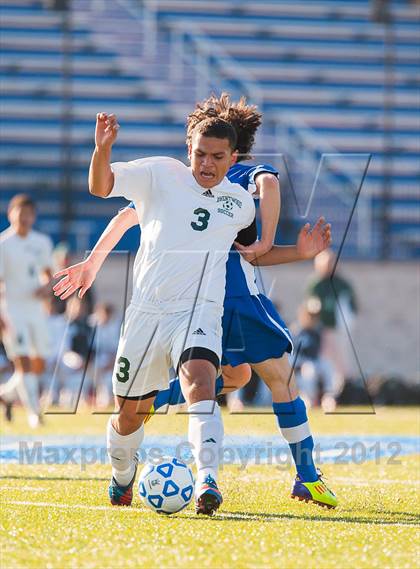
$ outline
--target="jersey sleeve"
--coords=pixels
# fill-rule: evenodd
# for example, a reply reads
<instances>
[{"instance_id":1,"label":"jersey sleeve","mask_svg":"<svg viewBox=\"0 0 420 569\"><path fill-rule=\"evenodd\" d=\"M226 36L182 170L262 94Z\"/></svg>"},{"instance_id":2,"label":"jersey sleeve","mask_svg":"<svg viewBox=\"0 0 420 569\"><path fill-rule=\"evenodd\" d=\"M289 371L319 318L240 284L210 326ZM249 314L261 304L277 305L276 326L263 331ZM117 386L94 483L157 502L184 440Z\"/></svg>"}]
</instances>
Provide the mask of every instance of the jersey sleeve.
<instances>
[{"instance_id":1,"label":"jersey sleeve","mask_svg":"<svg viewBox=\"0 0 420 569\"><path fill-rule=\"evenodd\" d=\"M256 219L254 216L254 220L251 225L243 229L239 232L235 241L244 246L249 246L253 244L257 239L257 230Z\"/></svg>"},{"instance_id":2,"label":"jersey sleeve","mask_svg":"<svg viewBox=\"0 0 420 569\"><path fill-rule=\"evenodd\" d=\"M125 205L118 210L118 212L124 211L126 209L132 209L136 210L135 205L133 201L132 201L127 205Z\"/></svg>"},{"instance_id":3,"label":"jersey sleeve","mask_svg":"<svg viewBox=\"0 0 420 569\"><path fill-rule=\"evenodd\" d=\"M256 179L258 175L264 173L268 173L273 174L277 178L279 177L279 173L276 169L269 165L261 164L250 169L248 173L248 190L253 196L257 192Z\"/></svg>"},{"instance_id":4,"label":"jersey sleeve","mask_svg":"<svg viewBox=\"0 0 420 569\"><path fill-rule=\"evenodd\" d=\"M114 185L112 191L107 197L124 197L129 200L135 201L139 200L146 201L151 192L152 188L152 173L150 164L148 159L141 159L129 162L117 162L111 164L111 168L114 174Z\"/></svg>"}]
</instances>

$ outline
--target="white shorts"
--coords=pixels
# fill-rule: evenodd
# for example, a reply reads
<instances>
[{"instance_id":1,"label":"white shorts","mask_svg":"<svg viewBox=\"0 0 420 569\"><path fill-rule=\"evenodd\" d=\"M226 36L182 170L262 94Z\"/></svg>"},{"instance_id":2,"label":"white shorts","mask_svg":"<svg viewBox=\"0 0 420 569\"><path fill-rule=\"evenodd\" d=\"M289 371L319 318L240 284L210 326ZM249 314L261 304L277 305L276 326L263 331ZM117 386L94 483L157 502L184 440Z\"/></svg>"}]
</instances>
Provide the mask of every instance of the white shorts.
<instances>
[{"instance_id":1,"label":"white shorts","mask_svg":"<svg viewBox=\"0 0 420 569\"><path fill-rule=\"evenodd\" d=\"M177 369L183 352L192 348L203 348L210 357L203 355L203 359L210 359L218 368L222 350L222 330L221 321L223 309L211 303L203 303L192 313L188 311L166 314L158 314L143 311L131 305L127 309L121 333L113 374L113 391L115 395L126 397L141 397L155 391L166 389L169 385L169 368ZM196 359L203 353L197 350L192 357Z\"/></svg>"},{"instance_id":2,"label":"white shorts","mask_svg":"<svg viewBox=\"0 0 420 569\"><path fill-rule=\"evenodd\" d=\"M29 306L7 305L6 312L6 329L3 335L3 342L8 358L12 360L19 356L39 357L44 359L47 358L50 352L50 337L48 329L47 317L43 310L42 306L37 304Z\"/></svg>"}]
</instances>

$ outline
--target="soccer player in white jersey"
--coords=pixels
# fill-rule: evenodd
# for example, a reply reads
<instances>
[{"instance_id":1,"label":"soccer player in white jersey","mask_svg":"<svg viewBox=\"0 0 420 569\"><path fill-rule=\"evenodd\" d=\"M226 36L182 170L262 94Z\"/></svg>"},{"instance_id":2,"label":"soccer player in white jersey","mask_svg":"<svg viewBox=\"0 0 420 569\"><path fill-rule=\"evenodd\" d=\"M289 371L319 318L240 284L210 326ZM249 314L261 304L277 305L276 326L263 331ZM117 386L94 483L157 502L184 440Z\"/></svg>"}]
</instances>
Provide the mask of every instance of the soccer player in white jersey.
<instances>
[{"instance_id":1,"label":"soccer player in white jersey","mask_svg":"<svg viewBox=\"0 0 420 569\"><path fill-rule=\"evenodd\" d=\"M0 393L4 400L12 400L16 392L28 413L28 421L31 427L37 427L41 419L39 400L39 379L45 368L45 360L49 352L49 338L46 315L41 302L51 293L52 242L49 237L32 229L36 216L35 204L28 195L20 194L13 197L8 206L8 218L11 226L0 234L0 280L2 284L2 315L0 319L0 327L7 355L14 365L14 373L7 383L1 386Z\"/></svg>"},{"instance_id":2,"label":"soccer player in white jersey","mask_svg":"<svg viewBox=\"0 0 420 569\"><path fill-rule=\"evenodd\" d=\"M217 392L230 390L241 386L249 380L250 374L249 363L258 367L258 373L273 393L273 408L280 431L288 442L296 467L297 473L291 493L292 497L315 502L328 507L336 507L337 498L325 485L315 465L312 450L313 442L303 402L298 396L293 373L286 354L291 344L289 332L271 302L257 290L251 265L242 262L237 254L232 253L227 264L226 283L226 292L222 325L224 331L222 368L223 376L216 381ZM262 241L255 243L256 231L246 230L245 243L238 237L236 246L254 243L248 248L241 247L242 253L252 261L258 252L257 264L265 265L286 263L311 258L331 244L331 228L321 217L312 229L307 223L300 232L295 246L272 246L278 215L278 183L275 170L269 165L250 166L239 163L229 169L228 178L252 192L259 191L262 225ZM244 99L233 104L227 94L222 94L220 99L213 96L198 105L188 120L188 133L192 133L196 125L212 116L219 116L234 126L238 136L238 150L242 158L249 156L261 116L255 107L247 105ZM112 249L127 229L137 222L133 203L111 221L88 260L65 270L60 273L68 279L62 298L66 298L81 286L80 296L90 287L108 251ZM179 381L173 380L170 389L160 392L155 400L154 408L179 402L183 399ZM271 247L269 252L263 253L266 246Z\"/></svg>"},{"instance_id":3,"label":"soccer player in white jersey","mask_svg":"<svg viewBox=\"0 0 420 569\"><path fill-rule=\"evenodd\" d=\"M198 124L188 148L191 168L172 158L157 157L125 163L110 163L112 146L116 139L119 126L115 116L101 113L97 115L94 151L89 174L90 193L104 198L122 196L134 202L142 230L141 245L135 260L133 297L127 311L118 349L113 377L113 386L117 414L109 421L107 442L113 475L109 489L112 504L130 504L137 463L134 455L145 436L143 424L158 391L168 386L168 369L172 366L178 370L189 411L189 439L197 466L196 513L212 515L223 500L217 485L219 450L222 444L223 428L220 411L215 400L215 381L220 368L223 305L228 252L239 231L251 225L256 214L252 196L237 184L231 184L225 177L229 168L236 160L236 132L230 124L216 117Z\"/></svg>"}]
</instances>

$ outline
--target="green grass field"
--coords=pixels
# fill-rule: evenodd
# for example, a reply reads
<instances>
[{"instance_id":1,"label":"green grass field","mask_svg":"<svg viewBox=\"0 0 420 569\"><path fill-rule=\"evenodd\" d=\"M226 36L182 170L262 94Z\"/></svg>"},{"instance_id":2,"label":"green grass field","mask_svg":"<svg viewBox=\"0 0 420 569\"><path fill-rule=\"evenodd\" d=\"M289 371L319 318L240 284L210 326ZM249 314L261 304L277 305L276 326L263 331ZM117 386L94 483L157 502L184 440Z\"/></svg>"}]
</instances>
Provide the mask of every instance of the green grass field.
<instances>
[{"instance_id":1,"label":"green grass field","mask_svg":"<svg viewBox=\"0 0 420 569\"><path fill-rule=\"evenodd\" d=\"M323 468L328 483L338 495L340 503L336 510L328 510L291 500L288 493L294 472L265 465L252 465L243 470L236 466L225 466L219 478L225 501L220 511L214 518L196 517L192 504L185 512L169 517L161 517L143 508L137 496L132 508L111 507L108 503L107 490L110 468L105 465L90 465L83 472L78 465L27 465L5 464L1 466L1 510L2 524L1 567L73 568L120 567L270 567L303 568L414 567L419 565L420 553L418 542L420 513L419 496L419 456L406 455L398 457L397 464L390 464L386 458L361 464L326 464ZM416 409L379 409L375 415L324 415L318 411L310 414L314 434L363 434L418 435L420 415ZM107 417L85 413L74 416L51 416L39 433L62 434L103 433ZM225 415L226 433L274 433L272 415ZM148 426L147 433L186 433L186 416L170 415L153 419ZM5 435L30 433L20 413L15 424L2 425Z\"/></svg>"}]
</instances>

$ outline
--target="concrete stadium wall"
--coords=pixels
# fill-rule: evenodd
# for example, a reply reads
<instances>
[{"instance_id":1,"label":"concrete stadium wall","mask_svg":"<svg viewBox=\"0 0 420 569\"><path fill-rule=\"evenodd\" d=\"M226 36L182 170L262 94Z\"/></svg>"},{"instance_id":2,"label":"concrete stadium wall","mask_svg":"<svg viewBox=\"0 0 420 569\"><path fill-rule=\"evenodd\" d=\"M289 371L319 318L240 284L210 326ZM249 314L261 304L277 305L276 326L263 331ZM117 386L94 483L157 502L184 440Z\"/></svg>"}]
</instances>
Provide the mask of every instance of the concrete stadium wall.
<instances>
[{"instance_id":1,"label":"concrete stadium wall","mask_svg":"<svg viewBox=\"0 0 420 569\"><path fill-rule=\"evenodd\" d=\"M420 273L419 266L414 263L379 263L345 262L339 263L340 273L353 283L358 298L359 312L352 335L352 340L363 372L368 376L372 374L395 374L411 381L420 380L420 336L419 321ZM295 319L297 307L301 302L309 279L312 273L312 264L308 262L292 265L266 268L260 271L266 294L279 306L284 319L290 326ZM96 299L113 302L120 309L124 304L124 286L127 269L127 261L123 255L117 254L108 259L98 277L96 285ZM130 298L132 273L130 269L128 298Z\"/></svg>"}]
</instances>

